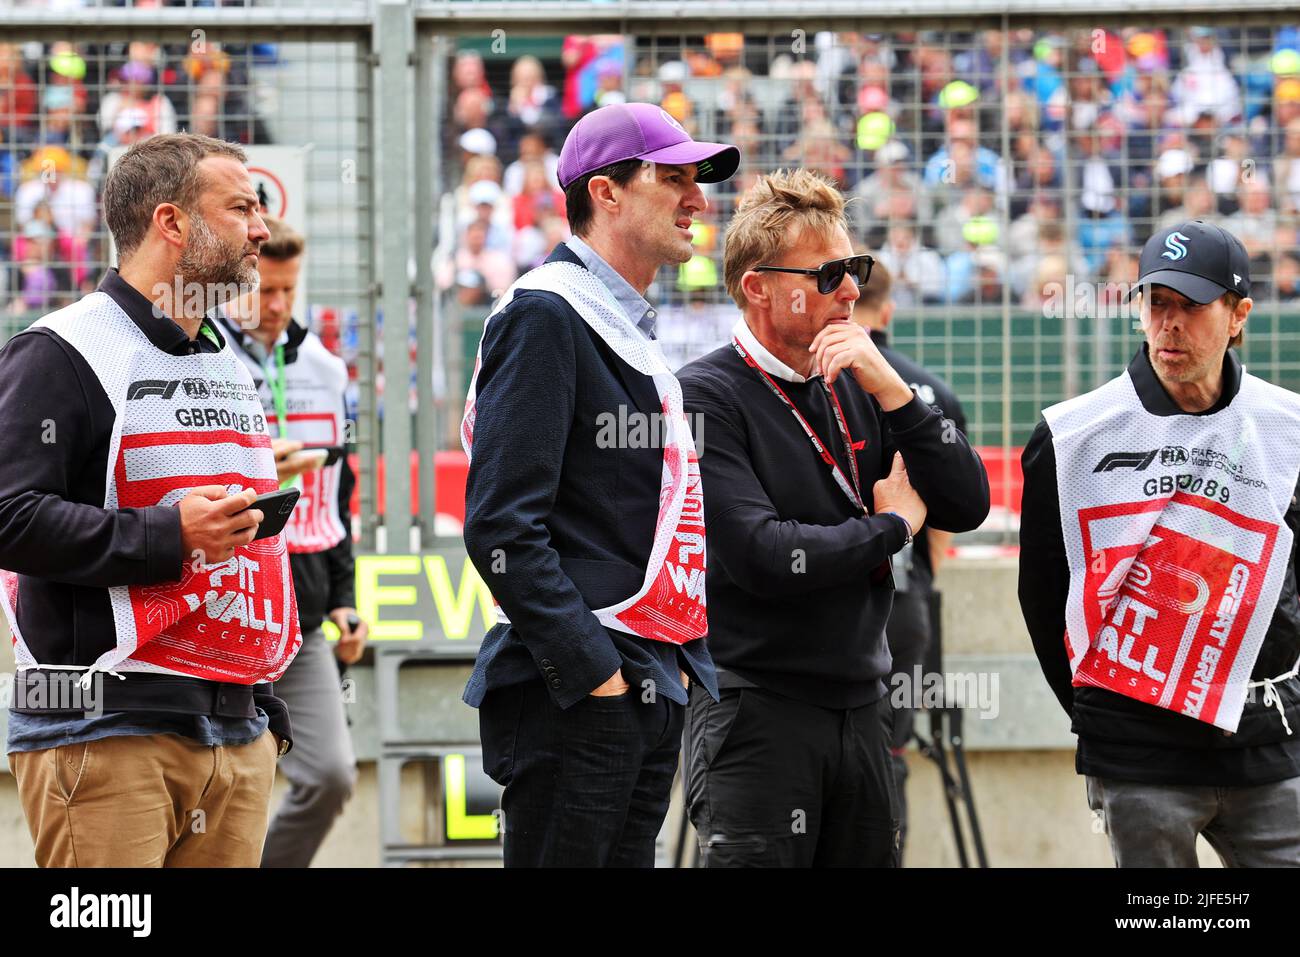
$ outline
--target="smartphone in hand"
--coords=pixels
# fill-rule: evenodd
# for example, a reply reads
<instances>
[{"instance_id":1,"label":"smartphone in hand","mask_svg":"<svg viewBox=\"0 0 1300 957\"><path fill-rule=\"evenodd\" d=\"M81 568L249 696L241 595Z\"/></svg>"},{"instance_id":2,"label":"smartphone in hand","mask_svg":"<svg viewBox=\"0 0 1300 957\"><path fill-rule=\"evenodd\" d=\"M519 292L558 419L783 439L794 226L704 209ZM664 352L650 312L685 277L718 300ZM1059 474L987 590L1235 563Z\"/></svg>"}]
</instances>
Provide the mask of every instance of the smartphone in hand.
<instances>
[{"instance_id":1,"label":"smartphone in hand","mask_svg":"<svg viewBox=\"0 0 1300 957\"><path fill-rule=\"evenodd\" d=\"M274 537L283 530L293 509L296 505L301 493L298 488L285 488L259 495L249 507L263 511L263 520L259 527L253 541Z\"/></svg>"}]
</instances>

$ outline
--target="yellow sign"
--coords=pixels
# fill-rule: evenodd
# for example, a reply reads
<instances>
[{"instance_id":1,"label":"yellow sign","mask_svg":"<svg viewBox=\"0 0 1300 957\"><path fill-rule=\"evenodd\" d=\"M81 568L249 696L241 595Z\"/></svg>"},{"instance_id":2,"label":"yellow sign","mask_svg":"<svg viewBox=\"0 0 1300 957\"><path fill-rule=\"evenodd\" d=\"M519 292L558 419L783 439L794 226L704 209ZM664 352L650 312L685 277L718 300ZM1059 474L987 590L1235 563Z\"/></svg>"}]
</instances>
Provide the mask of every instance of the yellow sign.
<instances>
[{"instance_id":1,"label":"yellow sign","mask_svg":"<svg viewBox=\"0 0 1300 957\"><path fill-rule=\"evenodd\" d=\"M492 803L498 789L485 774L477 775L483 780L475 783L480 785L484 782L491 787L487 789L479 787L474 795L470 795L467 786L465 754L453 754L444 755L443 764L445 807L445 836L447 840L495 840L499 834L499 817L495 814L474 814L469 811L470 803L482 803L485 799Z\"/></svg>"},{"instance_id":2,"label":"yellow sign","mask_svg":"<svg viewBox=\"0 0 1300 957\"><path fill-rule=\"evenodd\" d=\"M448 550L420 555L358 555L355 560L355 588L358 615L369 624L369 641L438 639L469 642L479 640L496 622L493 600L488 587L463 550ZM330 641L337 638L337 630L328 620L323 626Z\"/></svg>"}]
</instances>

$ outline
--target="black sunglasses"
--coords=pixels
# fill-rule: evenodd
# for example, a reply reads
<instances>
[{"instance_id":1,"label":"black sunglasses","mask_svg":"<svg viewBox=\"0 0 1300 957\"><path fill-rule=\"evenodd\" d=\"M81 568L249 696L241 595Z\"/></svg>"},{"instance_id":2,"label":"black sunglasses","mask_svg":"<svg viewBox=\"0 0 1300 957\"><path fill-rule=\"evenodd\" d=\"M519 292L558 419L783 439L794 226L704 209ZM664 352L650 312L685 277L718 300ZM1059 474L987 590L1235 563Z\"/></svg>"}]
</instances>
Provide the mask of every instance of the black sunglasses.
<instances>
[{"instance_id":1,"label":"black sunglasses","mask_svg":"<svg viewBox=\"0 0 1300 957\"><path fill-rule=\"evenodd\" d=\"M753 271L765 271L812 275L817 277L819 294L827 295L833 293L840 285L847 271L860 289L868 282L875 261L870 255L859 255L825 262L815 269L771 266L766 265L753 267Z\"/></svg>"}]
</instances>

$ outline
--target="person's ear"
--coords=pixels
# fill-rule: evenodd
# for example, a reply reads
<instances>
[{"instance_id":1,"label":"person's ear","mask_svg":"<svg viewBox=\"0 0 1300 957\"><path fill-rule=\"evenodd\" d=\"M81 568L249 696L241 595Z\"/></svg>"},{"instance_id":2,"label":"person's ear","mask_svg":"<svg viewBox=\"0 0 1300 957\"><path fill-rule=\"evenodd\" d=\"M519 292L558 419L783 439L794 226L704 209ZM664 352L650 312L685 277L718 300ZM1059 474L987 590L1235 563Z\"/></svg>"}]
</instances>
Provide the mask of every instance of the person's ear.
<instances>
[{"instance_id":1,"label":"person's ear","mask_svg":"<svg viewBox=\"0 0 1300 957\"><path fill-rule=\"evenodd\" d=\"M619 198L616 193L614 181L610 177L604 176L592 177L588 184L588 190L593 209L603 209L611 213L616 213L619 205Z\"/></svg>"},{"instance_id":2,"label":"person's ear","mask_svg":"<svg viewBox=\"0 0 1300 957\"><path fill-rule=\"evenodd\" d=\"M188 215L179 207L171 203L162 203L155 208L151 222L153 227L168 245L181 249L185 247L186 239L190 225Z\"/></svg>"},{"instance_id":3,"label":"person's ear","mask_svg":"<svg viewBox=\"0 0 1300 957\"><path fill-rule=\"evenodd\" d=\"M1233 312L1229 322L1229 333L1230 339L1236 337L1243 329L1247 321L1248 315L1253 307L1253 300L1250 298L1243 298L1237 305Z\"/></svg>"},{"instance_id":4,"label":"person's ear","mask_svg":"<svg viewBox=\"0 0 1300 957\"><path fill-rule=\"evenodd\" d=\"M771 306L771 297L767 282L763 274L748 269L742 276L740 280L740 287L748 304L770 310Z\"/></svg>"},{"instance_id":5,"label":"person's ear","mask_svg":"<svg viewBox=\"0 0 1300 957\"><path fill-rule=\"evenodd\" d=\"M881 328L886 330L891 322L894 311L894 303L891 298L882 304L879 311Z\"/></svg>"}]
</instances>

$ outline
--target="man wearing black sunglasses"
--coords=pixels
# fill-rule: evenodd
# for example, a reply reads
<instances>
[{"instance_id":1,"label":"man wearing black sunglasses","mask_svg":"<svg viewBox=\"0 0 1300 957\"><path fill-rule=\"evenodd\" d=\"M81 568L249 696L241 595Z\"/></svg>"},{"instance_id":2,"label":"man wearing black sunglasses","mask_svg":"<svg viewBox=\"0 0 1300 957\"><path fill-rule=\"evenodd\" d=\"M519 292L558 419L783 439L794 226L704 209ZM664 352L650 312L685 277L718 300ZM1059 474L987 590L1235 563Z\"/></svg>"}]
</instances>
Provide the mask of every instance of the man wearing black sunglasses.
<instances>
[{"instance_id":1,"label":"man wearing black sunglasses","mask_svg":"<svg viewBox=\"0 0 1300 957\"><path fill-rule=\"evenodd\" d=\"M856 255L827 261L815 268L802 268L767 265L753 266L754 272L777 272L816 276L818 293L824 296L832 295L841 285L846 273L853 277L856 287L860 288L868 283L875 260L870 255Z\"/></svg>"},{"instance_id":2,"label":"man wearing black sunglasses","mask_svg":"<svg viewBox=\"0 0 1300 957\"><path fill-rule=\"evenodd\" d=\"M898 864L898 816L889 756L891 714L884 681L891 671L885 632L893 590L889 561L926 522L953 532L977 528L989 511L988 477L965 437L912 392L850 315L871 269L871 257L852 255L841 194L820 176L801 170L763 176L742 201L727 233L724 250L725 285L744 314L733 329L734 341L680 370L686 409L699 424L708 544L709 649L717 666L721 700L693 690L688 711L687 801L706 866L889 866Z\"/></svg>"}]
</instances>

